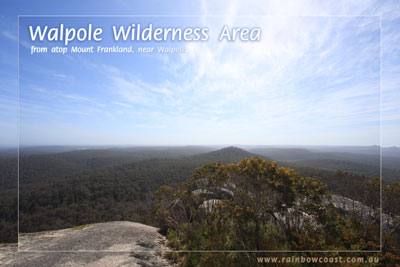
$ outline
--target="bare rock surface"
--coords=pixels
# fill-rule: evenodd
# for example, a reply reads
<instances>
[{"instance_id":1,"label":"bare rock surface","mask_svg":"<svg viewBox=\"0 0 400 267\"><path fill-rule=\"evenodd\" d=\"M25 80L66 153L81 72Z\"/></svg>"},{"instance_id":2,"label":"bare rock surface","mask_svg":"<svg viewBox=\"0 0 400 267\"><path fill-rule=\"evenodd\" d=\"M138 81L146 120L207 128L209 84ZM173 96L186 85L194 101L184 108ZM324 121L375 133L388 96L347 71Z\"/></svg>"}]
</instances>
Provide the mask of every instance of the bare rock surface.
<instances>
[{"instance_id":1,"label":"bare rock surface","mask_svg":"<svg viewBox=\"0 0 400 267\"><path fill-rule=\"evenodd\" d=\"M25 234L20 235L19 244L19 252L15 245L9 245L0 247L0 266L27 266L31 267L40 266L88 266L92 267L103 266L172 266L163 256L165 252L170 250L166 245L166 241L164 237L157 232L157 228L138 223L123 221L115 222L101 223L90 225L81 229L67 229Z\"/></svg>"}]
</instances>

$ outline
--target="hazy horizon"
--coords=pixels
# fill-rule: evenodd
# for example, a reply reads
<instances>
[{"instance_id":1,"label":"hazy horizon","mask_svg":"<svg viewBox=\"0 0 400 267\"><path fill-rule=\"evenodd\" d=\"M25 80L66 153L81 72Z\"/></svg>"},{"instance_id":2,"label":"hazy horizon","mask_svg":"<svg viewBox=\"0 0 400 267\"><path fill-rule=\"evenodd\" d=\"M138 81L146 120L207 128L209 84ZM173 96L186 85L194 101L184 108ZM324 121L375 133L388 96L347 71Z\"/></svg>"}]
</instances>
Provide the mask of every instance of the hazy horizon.
<instances>
[{"instance_id":1,"label":"hazy horizon","mask_svg":"<svg viewBox=\"0 0 400 267\"><path fill-rule=\"evenodd\" d=\"M293 148L298 147L381 147L378 145L328 145L320 144L322 145L306 144L34 144L32 145L26 144L19 146L19 148L28 148L51 147L89 147L120 148L125 148L148 147L283 147ZM0 146L0 149L9 148L13 148L17 149L18 146ZM399 148L399 146L382 146L382 148Z\"/></svg>"}]
</instances>

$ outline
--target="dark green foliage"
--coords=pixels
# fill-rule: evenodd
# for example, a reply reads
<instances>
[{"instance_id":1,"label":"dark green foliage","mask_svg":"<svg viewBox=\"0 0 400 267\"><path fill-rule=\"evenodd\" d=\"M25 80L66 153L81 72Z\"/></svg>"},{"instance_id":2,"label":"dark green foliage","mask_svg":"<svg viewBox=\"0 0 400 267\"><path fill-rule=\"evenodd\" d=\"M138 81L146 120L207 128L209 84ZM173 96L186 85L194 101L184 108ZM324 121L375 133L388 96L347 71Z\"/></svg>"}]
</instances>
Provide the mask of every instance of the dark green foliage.
<instances>
[{"instance_id":1,"label":"dark green foliage","mask_svg":"<svg viewBox=\"0 0 400 267\"><path fill-rule=\"evenodd\" d=\"M17 242L17 193L18 195L17 186L17 158L7 158L0 160L0 243L7 242Z\"/></svg>"}]
</instances>

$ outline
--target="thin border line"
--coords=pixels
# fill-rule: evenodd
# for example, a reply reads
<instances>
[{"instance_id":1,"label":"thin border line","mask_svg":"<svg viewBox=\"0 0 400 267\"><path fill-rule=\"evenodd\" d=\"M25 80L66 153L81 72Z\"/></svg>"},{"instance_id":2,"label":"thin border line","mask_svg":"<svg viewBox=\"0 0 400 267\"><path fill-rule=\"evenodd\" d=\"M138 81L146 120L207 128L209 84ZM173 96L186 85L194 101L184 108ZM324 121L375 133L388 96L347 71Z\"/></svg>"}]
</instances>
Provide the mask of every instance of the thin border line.
<instances>
[{"instance_id":1,"label":"thin border line","mask_svg":"<svg viewBox=\"0 0 400 267\"><path fill-rule=\"evenodd\" d=\"M143 15L78 15L80 14L72 15L34 15L26 14L24 15L17 15L20 17L176 17L180 18L180 17L184 18L189 17L187 18L194 17L222 17L227 15L222 14L206 15L195 14L191 15L159 15L155 14ZM291 17L349 17L353 18L362 17L374 17L378 18L381 15L237 15L234 17Z\"/></svg>"},{"instance_id":2,"label":"thin border line","mask_svg":"<svg viewBox=\"0 0 400 267\"><path fill-rule=\"evenodd\" d=\"M157 251L100 251L96 250L60 251L32 251L20 250L19 243L20 236L19 229L20 225L19 194L19 152L20 147L19 132L19 118L20 114L19 107L19 92L20 88L19 79L19 73L20 35L20 17L47 17L51 18L62 17L70 18L79 17L103 17L107 18L116 17L162 17L169 18L212 17L220 17L225 16L224 14L216 15L204 15L194 14L192 15L18 15L18 39L18 48L17 59L18 63L17 86L17 140L17 165L18 169L17 173L18 181L18 227L18 237L17 252L34 253L84 253L88 252L95 253L95 252L102 253L116 253L149 252L170 252L185 253L196 252L200 253L221 252L248 252L252 253L263 252L285 253L289 252L296 253L312 252L319 253L367 253L382 252L382 237L383 233L382 228L383 224L382 215L382 22L381 15L288 15L284 16L280 15L237 15L236 17L289 17L336 18L363 18L367 17L372 18L379 18L380 36L380 64L380 117L380 168L379 172L380 178L380 250L288 250L222 250L197 250Z\"/></svg>"},{"instance_id":3,"label":"thin border line","mask_svg":"<svg viewBox=\"0 0 400 267\"><path fill-rule=\"evenodd\" d=\"M17 252L26 253L98 253L134 253L138 252L140 253L144 252L153 253L161 252L166 253L175 253L173 252L182 253L188 253L192 252L199 253L204 253L215 252L219 253L226 252L224 253L231 252L238 252L242 253L246 252L257 253L264 253L262 252L274 253L278 252L283 253L293 252L294 253L315 252L320 253L350 253L357 252L355 253L367 252L371 253L375 252L376 253L381 251L379 250L331 250L310 250L312 251L306 250L175 250L144 250L139 251L135 250L122 251L92 250L87 250L67 251L69 250L51 251L21 250Z\"/></svg>"},{"instance_id":4,"label":"thin border line","mask_svg":"<svg viewBox=\"0 0 400 267\"><path fill-rule=\"evenodd\" d=\"M17 197L18 197L17 202L18 207L17 214L18 218L17 233L17 250L19 253L19 246L20 230L19 232L20 227L20 223L19 219L20 215L20 183L19 185L20 177L20 142L19 138L20 136L19 132L20 128L19 122L20 116L20 96L19 98L20 91L19 93L20 87L20 76L19 78L20 72L20 39L20 18L18 15L17 24L17 28L18 26L17 33L18 34L17 39L18 42L17 47L18 51L17 52L17 62L18 66L17 75L17 179L18 177L17 184L18 184Z\"/></svg>"},{"instance_id":5,"label":"thin border line","mask_svg":"<svg viewBox=\"0 0 400 267\"><path fill-rule=\"evenodd\" d=\"M382 119L383 115L382 108L382 49L382 22L381 15L379 16L380 36L380 63L379 61L380 67L380 171L379 169L380 175L380 227L380 252L382 252L383 238L383 215L382 217L383 209L383 187L382 162L382 151L383 153L382 144L383 146L382 142L383 138L382 135L383 126Z\"/></svg>"}]
</instances>

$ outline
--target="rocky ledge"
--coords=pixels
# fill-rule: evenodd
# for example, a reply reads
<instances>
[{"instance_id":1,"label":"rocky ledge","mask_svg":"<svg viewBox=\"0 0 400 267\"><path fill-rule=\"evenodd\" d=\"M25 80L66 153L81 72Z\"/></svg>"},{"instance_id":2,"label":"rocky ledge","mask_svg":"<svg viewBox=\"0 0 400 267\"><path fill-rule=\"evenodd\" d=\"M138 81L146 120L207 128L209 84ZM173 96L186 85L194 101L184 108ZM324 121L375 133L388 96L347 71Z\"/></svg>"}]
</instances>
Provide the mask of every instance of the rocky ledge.
<instances>
[{"instance_id":1,"label":"rocky ledge","mask_svg":"<svg viewBox=\"0 0 400 267\"><path fill-rule=\"evenodd\" d=\"M0 265L5 266L31 267L40 266L112 266L172 266L164 257L166 252L171 250L166 245L166 239L159 233L157 228L142 224L124 221L117 222L99 223L75 228L26 234L21 234L19 240L19 249L14 245L4 246L0 248Z\"/></svg>"}]
</instances>

